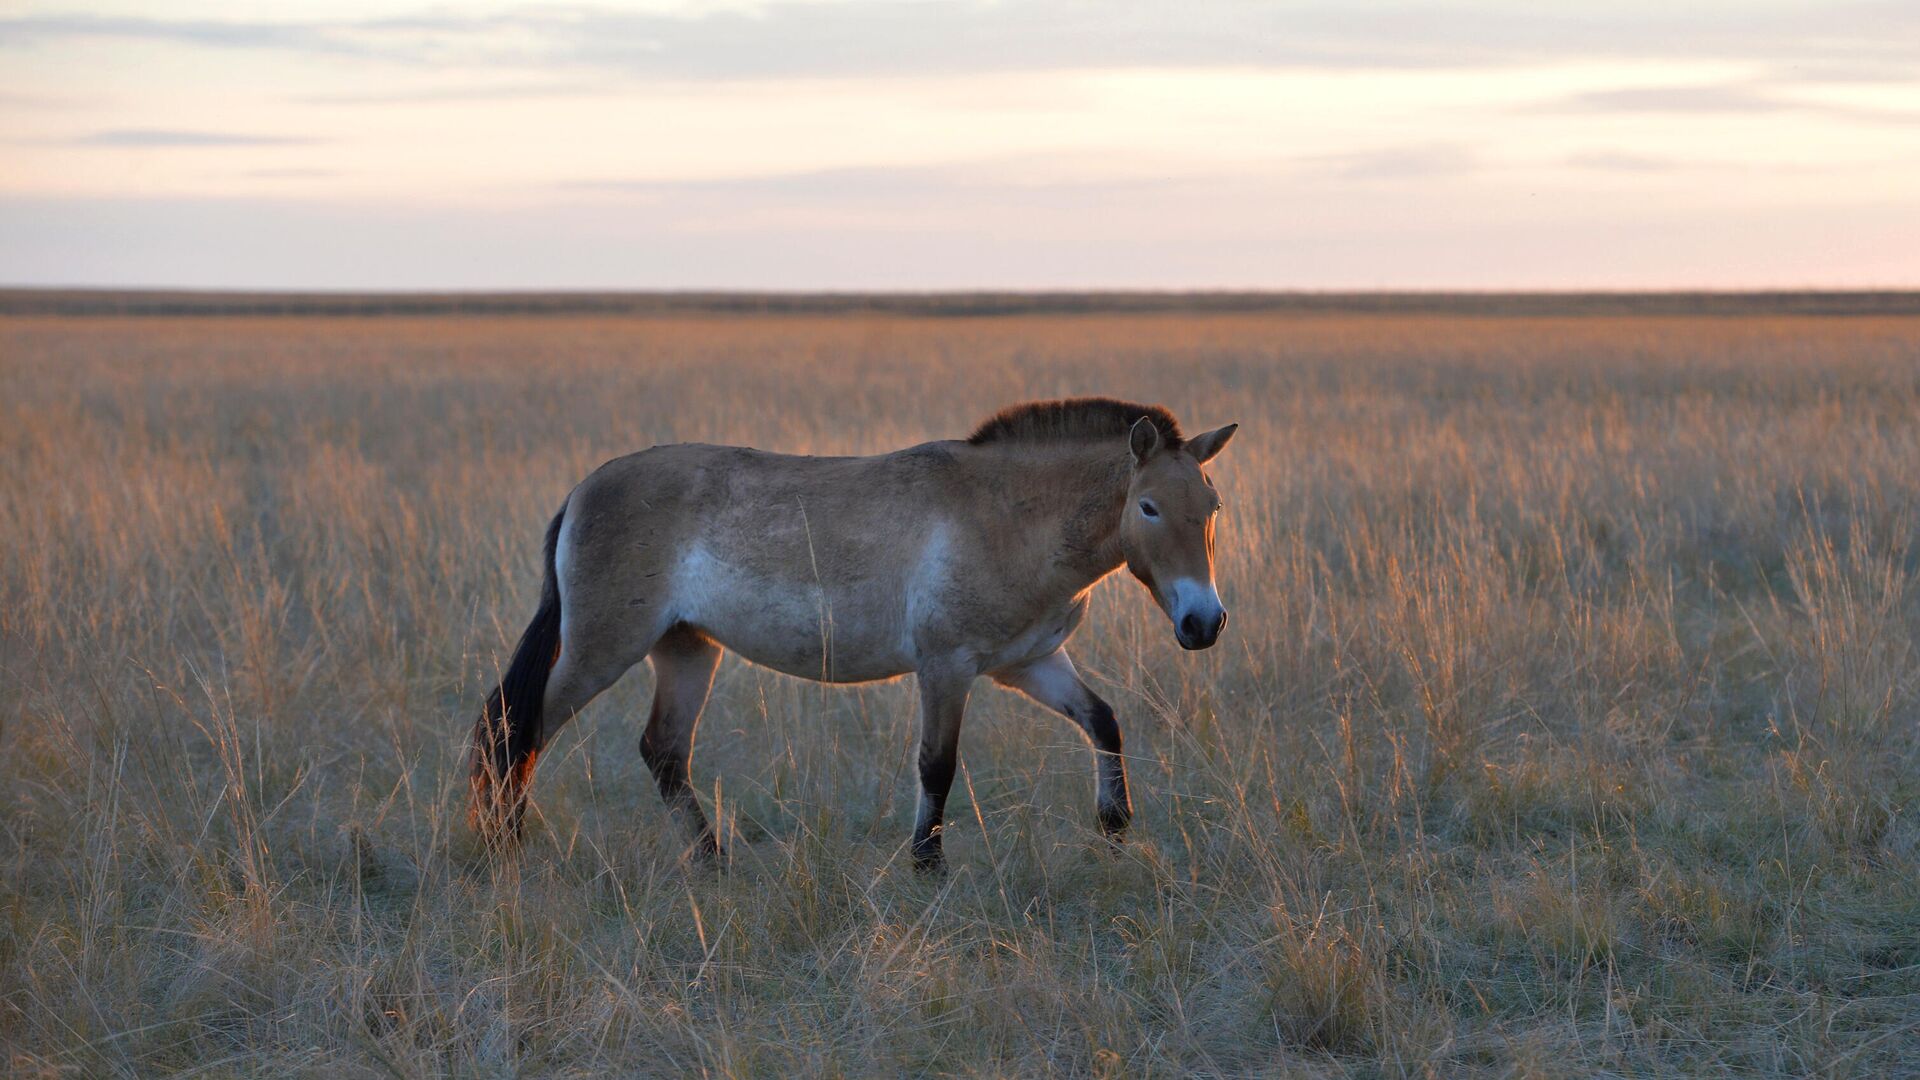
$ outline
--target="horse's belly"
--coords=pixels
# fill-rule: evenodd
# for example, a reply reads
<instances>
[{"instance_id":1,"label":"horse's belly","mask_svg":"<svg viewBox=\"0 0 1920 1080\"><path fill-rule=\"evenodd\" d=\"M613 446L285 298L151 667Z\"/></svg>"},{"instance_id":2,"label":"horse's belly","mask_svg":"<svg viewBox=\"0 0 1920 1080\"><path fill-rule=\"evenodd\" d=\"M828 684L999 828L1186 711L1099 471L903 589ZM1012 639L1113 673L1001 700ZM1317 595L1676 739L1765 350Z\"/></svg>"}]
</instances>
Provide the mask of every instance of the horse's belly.
<instances>
[{"instance_id":1,"label":"horse's belly","mask_svg":"<svg viewBox=\"0 0 1920 1080\"><path fill-rule=\"evenodd\" d=\"M860 643L834 639L831 635L798 646L792 638L775 638L748 630L742 633L726 634L702 627L710 636L755 664L793 676L828 683L858 683L898 677L914 670L911 661L893 652L860 647Z\"/></svg>"},{"instance_id":2,"label":"horse's belly","mask_svg":"<svg viewBox=\"0 0 1920 1080\"><path fill-rule=\"evenodd\" d=\"M860 682L895 677L913 670L912 658L902 646L896 622L866 611L855 611L852 602L814 584L776 580L717 559L696 547L681 562L676 578L674 612L678 620L698 629L751 662L791 675L823 682Z\"/></svg>"},{"instance_id":3,"label":"horse's belly","mask_svg":"<svg viewBox=\"0 0 1920 1080\"><path fill-rule=\"evenodd\" d=\"M1084 612L1084 603L1077 603L1064 609L1048 613L1014 638L998 645L987 653L983 659L983 669L989 671L1018 666L1052 654L1060 648L1078 625Z\"/></svg>"},{"instance_id":4,"label":"horse's belly","mask_svg":"<svg viewBox=\"0 0 1920 1080\"><path fill-rule=\"evenodd\" d=\"M1019 667L1045 657L1058 650L1060 641L1064 639L1063 635L1054 638L1052 644L1018 643L1001 648L984 658L981 666L984 671L990 672Z\"/></svg>"}]
</instances>

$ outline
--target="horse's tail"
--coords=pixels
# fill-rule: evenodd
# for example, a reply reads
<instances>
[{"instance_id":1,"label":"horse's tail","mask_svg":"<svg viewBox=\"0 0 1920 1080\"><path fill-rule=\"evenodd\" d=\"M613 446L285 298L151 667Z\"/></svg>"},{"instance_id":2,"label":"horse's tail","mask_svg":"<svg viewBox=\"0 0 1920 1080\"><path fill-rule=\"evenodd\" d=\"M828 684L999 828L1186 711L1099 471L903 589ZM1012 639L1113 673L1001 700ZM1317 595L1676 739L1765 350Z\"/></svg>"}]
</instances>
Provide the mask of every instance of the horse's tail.
<instances>
[{"instance_id":1,"label":"horse's tail","mask_svg":"<svg viewBox=\"0 0 1920 1080\"><path fill-rule=\"evenodd\" d=\"M544 541L543 567L544 577L538 608L518 643L504 676L488 697L472 733L470 823L494 847L517 838L526 807L535 761L542 746L544 697L551 671L561 647L561 601L555 569L556 546L565 514L565 505L549 524Z\"/></svg>"}]
</instances>

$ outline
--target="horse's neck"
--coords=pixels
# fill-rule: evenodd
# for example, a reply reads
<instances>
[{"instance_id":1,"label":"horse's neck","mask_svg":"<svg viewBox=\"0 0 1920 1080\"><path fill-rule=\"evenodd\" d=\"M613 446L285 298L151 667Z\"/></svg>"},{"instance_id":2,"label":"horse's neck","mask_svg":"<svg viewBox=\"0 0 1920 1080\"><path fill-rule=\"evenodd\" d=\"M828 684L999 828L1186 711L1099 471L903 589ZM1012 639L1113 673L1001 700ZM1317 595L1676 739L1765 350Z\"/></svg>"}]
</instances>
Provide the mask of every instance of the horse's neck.
<instances>
[{"instance_id":1,"label":"horse's neck","mask_svg":"<svg viewBox=\"0 0 1920 1080\"><path fill-rule=\"evenodd\" d=\"M1077 594L1119 568L1124 562L1119 536L1129 477L1124 451L1117 456L1109 447L1094 445L1081 452L1065 454L1041 467L1031 479L1057 515L1040 528L1046 536L1059 542L1050 546L1050 574L1069 595Z\"/></svg>"}]
</instances>

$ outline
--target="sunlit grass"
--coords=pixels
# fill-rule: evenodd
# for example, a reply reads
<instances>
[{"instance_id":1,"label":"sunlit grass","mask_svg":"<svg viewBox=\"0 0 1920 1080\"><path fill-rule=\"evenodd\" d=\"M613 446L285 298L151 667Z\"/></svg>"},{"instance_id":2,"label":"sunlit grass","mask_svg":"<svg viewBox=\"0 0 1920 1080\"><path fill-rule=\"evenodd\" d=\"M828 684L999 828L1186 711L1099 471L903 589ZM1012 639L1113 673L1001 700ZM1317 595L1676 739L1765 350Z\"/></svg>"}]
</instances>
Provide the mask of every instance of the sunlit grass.
<instances>
[{"instance_id":1,"label":"sunlit grass","mask_svg":"<svg viewBox=\"0 0 1920 1080\"><path fill-rule=\"evenodd\" d=\"M1920 1057L1920 686L1914 528L1920 520L1920 322L1887 318L1528 318L1287 314L1209 316L14 320L0 322L0 795L0 1039L22 1073L671 1074L1624 1074L1890 1075ZM903 851L914 808L912 685L827 689L726 662L700 735L694 779L735 853L724 873L690 868L636 750L650 679L640 668L563 734L542 762L530 841L517 859L491 864L464 828L463 738L534 602L540 530L569 487L600 460L654 443L696 439L815 453L870 452L961 433L1005 402L1069 392L1164 401L1193 428L1242 423L1215 474L1227 502L1218 567L1232 622L1219 648L1186 655L1136 585L1105 584L1072 648L1125 725L1137 811L1134 838L1116 855L1098 842L1089 754L1069 725L983 685L968 717L942 880L915 876Z\"/></svg>"}]
</instances>

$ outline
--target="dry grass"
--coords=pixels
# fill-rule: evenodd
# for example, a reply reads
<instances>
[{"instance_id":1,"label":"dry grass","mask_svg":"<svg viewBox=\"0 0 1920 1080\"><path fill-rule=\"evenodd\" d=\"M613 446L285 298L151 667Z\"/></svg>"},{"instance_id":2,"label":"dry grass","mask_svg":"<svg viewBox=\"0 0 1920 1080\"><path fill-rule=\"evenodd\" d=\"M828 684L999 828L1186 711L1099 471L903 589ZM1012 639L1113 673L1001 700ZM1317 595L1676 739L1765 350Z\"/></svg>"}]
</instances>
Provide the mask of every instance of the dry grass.
<instances>
[{"instance_id":1,"label":"dry grass","mask_svg":"<svg viewBox=\"0 0 1920 1080\"><path fill-rule=\"evenodd\" d=\"M19 1074L799 1074L1912 1075L1920 1058L1920 687L1914 529L1920 514L1920 319L1520 318L1273 313L1205 316L0 320L0 984L0 1051ZM698 785L731 834L734 865L716 876L687 867L636 751L649 677L636 671L563 735L541 766L538 821L520 858L490 866L462 826L461 739L534 600L540 528L569 485L602 459L656 442L697 439L815 452L871 451L959 433L995 405L1073 391L1162 399L1192 425L1244 424L1216 473L1228 501L1219 570L1233 622L1220 648L1190 657L1130 582L1103 585L1076 654L1121 712L1134 758L1136 838L1113 858L1095 840L1088 755L1065 724L995 690L975 694L942 882L917 879L901 849L913 812L911 685L829 690L726 663L695 760Z\"/></svg>"}]
</instances>

